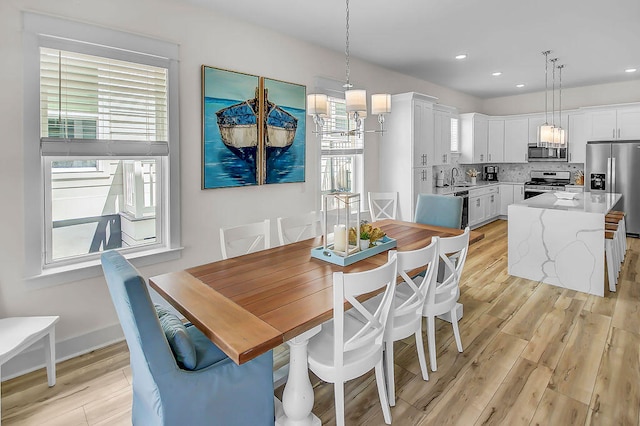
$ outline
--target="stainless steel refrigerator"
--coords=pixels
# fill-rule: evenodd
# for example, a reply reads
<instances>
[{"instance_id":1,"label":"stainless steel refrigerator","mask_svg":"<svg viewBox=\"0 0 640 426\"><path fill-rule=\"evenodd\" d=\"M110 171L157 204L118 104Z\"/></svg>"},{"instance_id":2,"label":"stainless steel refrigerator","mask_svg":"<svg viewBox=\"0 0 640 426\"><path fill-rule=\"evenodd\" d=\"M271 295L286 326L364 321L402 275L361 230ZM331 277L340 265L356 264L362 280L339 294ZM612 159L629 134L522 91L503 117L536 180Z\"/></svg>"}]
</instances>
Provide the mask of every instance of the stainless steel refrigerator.
<instances>
[{"instance_id":1,"label":"stainless steel refrigerator","mask_svg":"<svg viewBox=\"0 0 640 426\"><path fill-rule=\"evenodd\" d=\"M627 234L636 237L640 236L640 140L633 141L591 141L587 143L585 174L585 189L593 192L602 191L622 194L622 199L615 207L615 209L624 211L626 215Z\"/></svg>"}]
</instances>

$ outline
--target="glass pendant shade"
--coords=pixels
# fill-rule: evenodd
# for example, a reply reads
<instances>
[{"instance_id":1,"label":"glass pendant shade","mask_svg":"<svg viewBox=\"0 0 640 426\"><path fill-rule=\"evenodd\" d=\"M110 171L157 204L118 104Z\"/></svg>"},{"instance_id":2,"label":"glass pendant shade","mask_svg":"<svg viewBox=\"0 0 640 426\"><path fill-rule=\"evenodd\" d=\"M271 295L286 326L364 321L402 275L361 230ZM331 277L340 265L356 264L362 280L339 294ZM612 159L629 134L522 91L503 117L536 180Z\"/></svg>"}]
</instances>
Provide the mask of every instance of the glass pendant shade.
<instances>
[{"instance_id":1,"label":"glass pendant shade","mask_svg":"<svg viewBox=\"0 0 640 426\"><path fill-rule=\"evenodd\" d=\"M371 97L371 111L373 115L377 115L389 113L391 112L391 94L373 94Z\"/></svg>"},{"instance_id":2,"label":"glass pendant shade","mask_svg":"<svg viewBox=\"0 0 640 426\"><path fill-rule=\"evenodd\" d=\"M539 127L539 143L544 144L549 144L553 143L554 133L554 126L545 123L545 124Z\"/></svg>"},{"instance_id":3,"label":"glass pendant shade","mask_svg":"<svg viewBox=\"0 0 640 426\"><path fill-rule=\"evenodd\" d=\"M366 104L366 90L356 89L358 90L349 90L345 91L346 111L350 113L351 112L356 112L360 113L365 112L365 114L367 109Z\"/></svg>"},{"instance_id":4,"label":"glass pendant shade","mask_svg":"<svg viewBox=\"0 0 640 426\"><path fill-rule=\"evenodd\" d=\"M321 94L309 94L307 97L307 112L309 115L313 115L328 116L328 99L327 95Z\"/></svg>"}]
</instances>

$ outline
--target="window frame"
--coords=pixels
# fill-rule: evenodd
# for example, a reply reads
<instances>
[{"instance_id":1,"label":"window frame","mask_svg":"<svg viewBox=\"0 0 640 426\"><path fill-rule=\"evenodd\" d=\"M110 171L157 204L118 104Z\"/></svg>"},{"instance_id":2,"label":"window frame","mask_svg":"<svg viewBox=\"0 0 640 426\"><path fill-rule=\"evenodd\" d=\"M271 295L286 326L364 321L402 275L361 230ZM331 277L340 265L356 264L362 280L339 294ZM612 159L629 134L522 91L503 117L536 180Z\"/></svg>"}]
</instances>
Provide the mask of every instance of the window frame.
<instances>
[{"instance_id":1,"label":"window frame","mask_svg":"<svg viewBox=\"0 0 640 426\"><path fill-rule=\"evenodd\" d=\"M45 191L48 187L50 192L51 173L45 163L47 159L41 155L40 130L40 47L47 47L165 67L168 71L167 105L169 112L168 155L160 158L161 176L158 176L158 190L162 192L164 200L158 208L162 218L161 222L163 242L146 248L142 247L136 250L122 249L123 254L139 266L177 259L181 256L179 145L179 47L175 44L142 36L29 12L23 12L24 95L23 112L24 182L24 246L25 254L24 275L28 283L38 286L52 285L102 275L99 255L89 259L80 259L53 265L45 265L45 236L51 212L46 210ZM126 160L128 155L118 155L110 158ZM91 158L104 159L96 155ZM83 173L104 173L96 171Z\"/></svg>"},{"instance_id":2,"label":"window frame","mask_svg":"<svg viewBox=\"0 0 640 426\"><path fill-rule=\"evenodd\" d=\"M352 192L361 194L361 200L363 196L364 180L364 155L365 133L360 134L361 140L359 146L348 148L327 148L323 147L323 135L320 136L319 178L320 198L321 202L325 194L330 193L322 189L323 175L322 165L325 158L329 161L335 157L352 157ZM332 125L335 121L334 115L330 115L325 122L324 131L340 131ZM330 111L335 111L335 107L332 106L335 101L344 102L344 98L330 93L328 101ZM335 114L335 117L348 120L350 126L354 126L353 122L350 118ZM356 136L344 136L347 138Z\"/></svg>"}]
</instances>

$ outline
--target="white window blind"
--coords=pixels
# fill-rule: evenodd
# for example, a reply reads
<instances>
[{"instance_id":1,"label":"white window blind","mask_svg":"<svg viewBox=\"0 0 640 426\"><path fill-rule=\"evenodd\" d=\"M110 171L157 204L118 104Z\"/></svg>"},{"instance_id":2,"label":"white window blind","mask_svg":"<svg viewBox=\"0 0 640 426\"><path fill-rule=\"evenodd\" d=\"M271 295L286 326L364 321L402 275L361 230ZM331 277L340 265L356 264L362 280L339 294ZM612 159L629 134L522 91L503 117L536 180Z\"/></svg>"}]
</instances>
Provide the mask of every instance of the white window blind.
<instances>
[{"instance_id":1,"label":"white window blind","mask_svg":"<svg viewBox=\"0 0 640 426\"><path fill-rule=\"evenodd\" d=\"M61 50L40 47L40 110L41 146L43 155L63 156L127 156L134 155L155 156L168 154L167 69L149 65Z\"/></svg>"}]
</instances>

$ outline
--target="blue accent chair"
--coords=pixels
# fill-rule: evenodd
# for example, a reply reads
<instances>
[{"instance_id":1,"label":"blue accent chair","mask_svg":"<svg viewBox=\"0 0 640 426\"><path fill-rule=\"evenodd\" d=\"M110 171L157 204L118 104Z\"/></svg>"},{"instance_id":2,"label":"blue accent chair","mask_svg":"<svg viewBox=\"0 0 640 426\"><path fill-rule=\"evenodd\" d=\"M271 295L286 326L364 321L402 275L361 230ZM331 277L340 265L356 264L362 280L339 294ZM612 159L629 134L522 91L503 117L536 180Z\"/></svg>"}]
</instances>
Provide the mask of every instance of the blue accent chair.
<instances>
[{"instance_id":1,"label":"blue accent chair","mask_svg":"<svg viewBox=\"0 0 640 426\"><path fill-rule=\"evenodd\" d=\"M463 201L462 197L431 194L419 194L417 201L414 222L423 224L460 229L462 220Z\"/></svg>"},{"instance_id":2,"label":"blue accent chair","mask_svg":"<svg viewBox=\"0 0 640 426\"><path fill-rule=\"evenodd\" d=\"M239 366L230 359L202 333L195 326L187 325L187 331L195 346L197 362L193 370L181 369L177 363L160 323L145 282L136 269L118 252L110 251L101 254L102 265L110 293L123 329L129 349L133 381L132 424L137 425L195 426L204 425L274 425L273 355L271 351Z\"/></svg>"}]
</instances>

